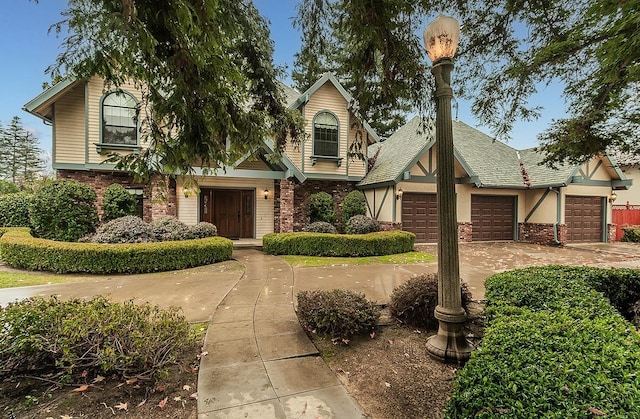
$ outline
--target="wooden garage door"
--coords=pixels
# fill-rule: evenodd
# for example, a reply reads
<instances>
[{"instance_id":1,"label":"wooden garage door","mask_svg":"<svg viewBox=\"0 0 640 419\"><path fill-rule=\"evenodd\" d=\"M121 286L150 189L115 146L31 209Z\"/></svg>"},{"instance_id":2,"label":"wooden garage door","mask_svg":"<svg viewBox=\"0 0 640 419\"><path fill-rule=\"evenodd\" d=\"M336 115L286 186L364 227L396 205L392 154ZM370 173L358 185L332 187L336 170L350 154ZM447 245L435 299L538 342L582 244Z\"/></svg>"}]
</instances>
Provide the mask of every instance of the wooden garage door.
<instances>
[{"instance_id":1,"label":"wooden garage door","mask_svg":"<svg viewBox=\"0 0 640 419\"><path fill-rule=\"evenodd\" d=\"M603 220L603 198L591 196L567 196L565 206L565 223L567 227L567 238L568 242L602 242Z\"/></svg>"},{"instance_id":2,"label":"wooden garage door","mask_svg":"<svg viewBox=\"0 0 640 419\"><path fill-rule=\"evenodd\" d=\"M510 240L514 240L515 200L515 196L501 196L471 195L471 204L472 241L487 241Z\"/></svg>"},{"instance_id":3,"label":"wooden garage door","mask_svg":"<svg viewBox=\"0 0 640 419\"><path fill-rule=\"evenodd\" d=\"M403 230L416 234L416 243L437 242L437 203L435 194L415 193L410 193L404 192L402 199L402 216Z\"/></svg>"}]
</instances>

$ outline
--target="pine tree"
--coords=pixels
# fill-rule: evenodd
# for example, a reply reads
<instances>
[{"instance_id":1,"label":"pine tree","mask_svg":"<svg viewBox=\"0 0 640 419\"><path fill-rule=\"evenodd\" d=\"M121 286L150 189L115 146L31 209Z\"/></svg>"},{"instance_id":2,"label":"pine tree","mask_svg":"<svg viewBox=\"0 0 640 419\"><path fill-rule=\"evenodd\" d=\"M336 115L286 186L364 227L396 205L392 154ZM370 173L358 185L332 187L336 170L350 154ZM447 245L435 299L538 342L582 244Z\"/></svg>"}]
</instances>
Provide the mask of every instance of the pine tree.
<instances>
[{"instance_id":1,"label":"pine tree","mask_svg":"<svg viewBox=\"0 0 640 419\"><path fill-rule=\"evenodd\" d=\"M32 182L40 171L44 168L44 163L40 157L41 151L38 145L38 139L24 128L19 117L14 116L8 127L4 129L0 137L0 152L3 157L0 161L0 172L4 178L15 184Z\"/></svg>"}]
</instances>

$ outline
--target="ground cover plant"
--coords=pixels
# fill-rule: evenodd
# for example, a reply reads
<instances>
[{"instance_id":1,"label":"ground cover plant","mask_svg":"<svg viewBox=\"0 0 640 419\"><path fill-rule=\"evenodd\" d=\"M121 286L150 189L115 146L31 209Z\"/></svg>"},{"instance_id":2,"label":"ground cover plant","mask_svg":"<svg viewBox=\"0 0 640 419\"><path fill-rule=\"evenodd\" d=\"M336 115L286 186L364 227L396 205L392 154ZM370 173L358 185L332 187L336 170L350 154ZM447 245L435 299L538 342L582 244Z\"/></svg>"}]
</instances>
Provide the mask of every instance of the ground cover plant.
<instances>
[{"instance_id":1,"label":"ground cover plant","mask_svg":"<svg viewBox=\"0 0 640 419\"><path fill-rule=\"evenodd\" d=\"M555 266L551 267L521 269L494 275L486 280L487 316L487 328L481 347L473 353L471 359L457 377L456 386L446 410L446 416L452 418L485 417L535 418L542 417L572 418L613 417L625 418L634 412L640 412L640 390L638 372L640 368L640 337L634 328L609 302L606 289L613 289L611 278L628 276L628 285L639 277L638 271Z\"/></svg>"},{"instance_id":2,"label":"ground cover plant","mask_svg":"<svg viewBox=\"0 0 640 419\"><path fill-rule=\"evenodd\" d=\"M307 225L303 229L304 232L326 233L333 234L338 234L336 227L329 223L324 221L317 221Z\"/></svg>"},{"instance_id":3,"label":"ground cover plant","mask_svg":"<svg viewBox=\"0 0 640 419\"><path fill-rule=\"evenodd\" d=\"M380 231L380 226L377 221L363 215L355 215L349 219L345 226L345 233L350 234L365 234Z\"/></svg>"}]
</instances>

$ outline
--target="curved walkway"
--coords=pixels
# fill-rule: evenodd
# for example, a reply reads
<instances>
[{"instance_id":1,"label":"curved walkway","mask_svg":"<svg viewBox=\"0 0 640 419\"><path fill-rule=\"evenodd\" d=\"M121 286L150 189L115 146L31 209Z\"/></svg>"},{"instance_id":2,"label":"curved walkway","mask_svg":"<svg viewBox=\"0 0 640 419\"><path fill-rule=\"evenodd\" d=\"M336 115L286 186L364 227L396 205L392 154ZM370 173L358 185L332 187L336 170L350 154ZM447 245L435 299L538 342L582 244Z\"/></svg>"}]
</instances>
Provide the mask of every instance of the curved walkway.
<instances>
[{"instance_id":1,"label":"curved walkway","mask_svg":"<svg viewBox=\"0 0 640 419\"><path fill-rule=\"evenodd\" d=\"M204 350L209 353L201 359L198 381L198 418L352 418L365 417L360 408L343 387L335 375L324 362L298 322L293 305L293 271L283 260L255 250L235 250L234 257L245 265L245 273L216 309L206 336Z\"/></svg>"}]
</instances>

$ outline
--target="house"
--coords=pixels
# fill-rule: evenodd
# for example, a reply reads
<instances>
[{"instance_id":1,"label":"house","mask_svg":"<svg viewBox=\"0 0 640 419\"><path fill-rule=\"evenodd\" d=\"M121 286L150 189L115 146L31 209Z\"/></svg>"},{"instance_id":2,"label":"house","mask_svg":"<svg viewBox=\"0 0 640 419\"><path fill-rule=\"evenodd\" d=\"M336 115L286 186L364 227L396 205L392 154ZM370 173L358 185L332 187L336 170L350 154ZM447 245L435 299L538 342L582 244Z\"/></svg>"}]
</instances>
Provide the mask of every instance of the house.
<instances>
[{"instance_id":1,"label":"house","mask_svg":"<svg viewBox=\"0 0 640 419\"><path fill-rule=\"evenodd\" d=\"M453 132L459 241L511 240L547 244L608 241L614 238L615 229L611 222L612 217L610 197L613 191L626 191L632 183L619 168L614 158L608 155L595 157L581 165L564 165L554 170L540 164L544 156L533 149L518 151L459 121L453 121ZM384 142L369 147L369 156L374 161L371 169L358 185L365 193L371 216L393 228L400 224L404 230L415 232L418 242L437 242L436 178L437 174L435 135L431 124L416 116Z\"/></svg>"},{"instance_id":2,"label":"house","mask_svg":"<svg viewBox=\"0 0 640 419\"><path fill-rule=\"evenodd\" d=\"M104 152L136 153L146 146L140 141L135 109L143 96L134 84L122 85L119 91L106 91L103 81L96 76L88 80L63 81L48 89L25 105L24 109L53 127L52 164L59 178L68 178L88 184L97 191L99 212L104 188L113 183L120 183L139 199L140 213L146 221L165 215L174 215L187 224L203 221L215 223L221 236L233 238L259 238L270 232L301 230L308 222L304 204L310 194L322 191L329 192L339 203L366 174L366 162L348 157L347 153L354 143L360 142L365 156L369 145L379 141L378 136L353 108L353 99L332 74L327 73L305 92L300 93L283 85L288 107L299 110L306 119L308 138L299 147L287 146L283 160L276 164L269 162L265 156L273 151L268 139L261 150L229 167L218 168L216 175L202 175L202 168L196 168L199 194L188 189L182 177L153 178L149 185L136 184L132 177L105 162Z\"/></svg>"},{"instance_id":3,"label":"house","mask_svg":"<svg viewBox=\"0 0 640 419\"><path fill-rule=\"evenodd\" d=\"M120 183L139 199L140 214L148 221L163 215L174 215L187 224L205 221L215 224L222 236L233 238L260 238L270 232L300 231L307 223L305 205L310 194L322 191L329 192L339 204L346 194L359 187L365 194L370 214L389 229L400 228L416 233L418 242L435 242L437 238L436 193L436 146L431 125L416 116L383 143L355 109L353 99L332 74L327 73L303 94L283 86L289 108L299 110L305 118L308 137L299 147L288 145L280 163L272 163L266 157L273 150L267 138L261 150L229 167L219 168L214 175L205 175L197 168L199 193L194 193L182 177L156 177L148 185L138 184L127 174L104 162L104 152L137 153L146 145L140 142L135 112L142 94L133 84L125 85L118 91L106 91L101 79L95 77L85 81L63 81L48 89L25 105L24 109L52 125L53 139L52 161L58 177L73 179L91 185L97 192L100 209L103 190L112 183ZM554 170L538 165L543 157L534 150L516 150L459 121L453 121L459 238L464 241L513 240L540 243L559 243L609 240L613 233L609 197L613 189L621 193L632 185L609 155L596 157L580 166L567 165ZM352 145L360 145L370 161L349 158L348 153Z\"/></svg>"},{"instance_id":4,"label":"house","mask_svg":"<svg viewBox=\"0 0 640 419\"><path fill-rule=\"evenodd\" d=\"M617 191L615 203L612 205L613 209L612 219L616 227L616 240L621 240L624 235L623 226L635 226L640 225L640 191L636 187L631 189ZM626 178L632 180L634 184L640 184L640 156L634 154L615 151L611 153L613 154Z\"/></svg>"}]
</instances>

